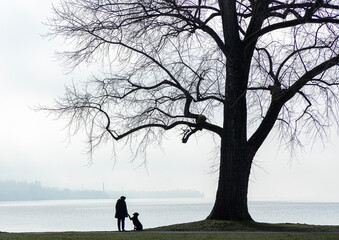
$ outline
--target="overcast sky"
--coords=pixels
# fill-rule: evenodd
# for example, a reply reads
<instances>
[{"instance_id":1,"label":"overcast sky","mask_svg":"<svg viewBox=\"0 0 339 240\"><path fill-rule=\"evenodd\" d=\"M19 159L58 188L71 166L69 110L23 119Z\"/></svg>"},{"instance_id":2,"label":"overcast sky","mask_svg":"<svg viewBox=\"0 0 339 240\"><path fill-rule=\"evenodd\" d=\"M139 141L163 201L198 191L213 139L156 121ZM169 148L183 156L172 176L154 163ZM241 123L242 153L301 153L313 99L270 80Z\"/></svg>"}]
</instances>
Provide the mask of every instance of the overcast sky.
<instances>
[{"instance_id":1,"label":"overcast sky","mask_svg":"<svg viewBox=\"0 0 339 240\"><path fill-rule=\"evenodd\" d=\"M62 49L59 43L41 37L47 30L42 23L51 12L52 0L17 0L15 1L2 1L0 11L0 110L0 181L13 180L34 182L39 181L45 186L76 189L101 189L104 182L106 190L125 190L128 197L128 190L153 190L194 189L205 193L206 197L214 198L217 182L217 174L213 172L215 142L211 136L207 134L201 138L191 138L187 144L182 144L177 132L168 134L163 149L150 149L147 156L147 170L144 166L138 167L143 160L137 159L132 163L127 151L119 148L117 160L112 159L110 146L105 146L94 155L92 165L88 161L88 157L85 153L84 136L78 135L68 140L62 119L57 121L43 112L32 111L35 106L52 104L54 98L63 94L65 84L79 80L79 73L64 75L62 63L55 60L54 51ZM327 143L324 150L319 142L311 148L306 148L304 154L299 156L297 160L291 160L289 152L282 148L277 154L278 146L273 139L267 140L257 156L252 171L249 193L249 200L287 200L310 201L339 201L339 156L339 138L333 134L331 143Z\"/></svg>"}]
</instances>

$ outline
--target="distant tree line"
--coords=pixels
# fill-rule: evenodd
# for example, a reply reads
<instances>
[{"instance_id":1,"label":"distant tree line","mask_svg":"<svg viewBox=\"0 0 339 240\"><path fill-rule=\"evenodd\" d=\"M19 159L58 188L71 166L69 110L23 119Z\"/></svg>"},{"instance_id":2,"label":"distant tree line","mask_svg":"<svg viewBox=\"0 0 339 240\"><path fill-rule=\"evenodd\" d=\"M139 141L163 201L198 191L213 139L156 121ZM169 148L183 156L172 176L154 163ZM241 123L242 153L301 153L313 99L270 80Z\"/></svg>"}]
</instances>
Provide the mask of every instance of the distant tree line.
<instances>
[{"instance_id":1,"label":"distant tree line","mask_svg":"<svg viewBox=\"0 0 339 240\"><path fill-rule=\"evenodd\" d=\"M9 181L0 182L0 201L20 201L43 200L56 200L79 199L100 199L109 198L108 194L102 191L88 190L73 190L65 189L61 190L56 188L47 187L43 187L39 181L37 181L34 183L23 182Z\"/></svg>"},{"instance_id":2,"label":"distant tree line","mask_svg":"<svg viewBox=\"0 0 339 240\"><path fill-rule=\"evenodd\" d=\"M27 182L7 181L0 182L0 201L22 201L45 200L59 200L82 199L100 199L117 198L125 194L129 198L189 198L204 197L204 194L196 190L184 190L176 189L178 190L160 191L137 191L133 190L123 191L107 191L109 192L94 190L79 190L61 189L49 187L45 187L38 181L31 183Z\"/></svg>"}]
</instances>

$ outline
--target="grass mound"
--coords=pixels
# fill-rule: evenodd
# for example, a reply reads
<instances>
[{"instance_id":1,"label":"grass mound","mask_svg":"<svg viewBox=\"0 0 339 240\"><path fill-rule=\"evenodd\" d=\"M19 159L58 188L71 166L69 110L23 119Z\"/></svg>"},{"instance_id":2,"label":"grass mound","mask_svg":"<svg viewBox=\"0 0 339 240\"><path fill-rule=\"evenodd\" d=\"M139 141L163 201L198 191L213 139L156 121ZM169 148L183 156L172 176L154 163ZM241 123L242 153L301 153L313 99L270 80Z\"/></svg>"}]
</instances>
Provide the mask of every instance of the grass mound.
<instances>
[{"instance_id":1,"label":"grass mound","mask_svg":"<svg viewBox=\"0 0 339 240\"><path fill-rule=\"evenodd\" d=\"M147 230L154 231L213 231L217 231L250 232L339 232L339 226L307 225L309 224L288 224L290 223L280 224L260 223L252 221L234 221L212 220L201 220L203 221L192 222L190 223L178 224L150 229Z\"/></svg>"}]
</instances>

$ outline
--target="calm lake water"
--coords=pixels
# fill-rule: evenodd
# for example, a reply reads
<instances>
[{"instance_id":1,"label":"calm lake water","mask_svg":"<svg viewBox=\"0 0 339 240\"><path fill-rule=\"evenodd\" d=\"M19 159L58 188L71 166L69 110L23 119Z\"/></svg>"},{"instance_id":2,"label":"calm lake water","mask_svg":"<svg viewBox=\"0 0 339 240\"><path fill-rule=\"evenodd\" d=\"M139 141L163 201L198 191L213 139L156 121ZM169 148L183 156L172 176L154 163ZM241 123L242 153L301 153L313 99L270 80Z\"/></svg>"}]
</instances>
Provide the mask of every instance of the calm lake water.
<instances>
[{"instance_id":1,"label":"calm lake water","mask_svg":"<svg viewBox=\"0 0 339 240\"><path fill-rule=\"evenodd\" d=\"M79 200L45 201L17 202L0 202L0 231L11 232L33 232L56 231L117 231L116 222L114 218L114 210L115 200L106 200ZM192 199L127 199L128 210L130 214L137 212L140 214L139 218L145 228L195 221L204 219L209 213L213 205L212 199ZM339 225L339 203L304 203L282 202L249 202L251 216L258 222L283 223L300 223L330 225ZM131 221L126 219L126 230L134 229Z\"/></svg>"}]
</instances>

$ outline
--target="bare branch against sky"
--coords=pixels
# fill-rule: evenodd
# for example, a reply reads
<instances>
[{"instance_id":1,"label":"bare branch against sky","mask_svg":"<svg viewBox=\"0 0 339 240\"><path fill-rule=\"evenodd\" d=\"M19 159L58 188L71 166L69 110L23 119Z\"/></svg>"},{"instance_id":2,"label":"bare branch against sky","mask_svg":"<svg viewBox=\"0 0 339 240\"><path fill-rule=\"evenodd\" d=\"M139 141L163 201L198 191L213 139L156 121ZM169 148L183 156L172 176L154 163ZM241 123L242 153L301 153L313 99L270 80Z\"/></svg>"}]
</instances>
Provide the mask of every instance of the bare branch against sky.
<instances>
[{"instance_id":1,"label":"bare branch against sky","mask_svg":"<svg viewBox=\"0 0 339 240\"><path fill-rule=\"evenodd\" d=\"M59 54L71 71L84 63L102 62L102 67L82 85L73 85L66 89L65 95L57 100L54 107L44 109L54 113L60 118L67 117L69 129L77 131L85 129L90 152L110 140L114 142L124 139L132 142L137 140L138 145L131 145L136 154L145 153L148 146L160 145L166 131L176 130L181 132L181 141L185 143L202 131L208 132L220 139L220 155L218 188L214 207L208 219L251 220L247 206L249 176L254 158L271 132L276 131L282 142L292 147L305 144L302 137L306 135L308 140L324 139L333 124L338 128L339 101L338 56L339 9L334 0L298 1L275 1L271 0L255 1L243 0L235 1L227 0L211 1L201 0L135 1L115 0L110 1L76 0L64 0L54 8L54 13L47 24L50 28L49 35L66 39L69 47Z\"/></svg>"},{"instance_id":2,"label":"bare branch against sky","mask_svg":"<svg viewBox=\"0 0 339 240\"><path fill-rule=\"evenodd\" d=\"M0 9L0 25L3 34L0 43L0 95L2 114L0 120L0 167L2 171L0 180L40 181L46 186L69 187L73 189L101 189L103 181L107 189L116 190L143 189L147 190L186 189L197 189L209 197L215 197L217 174L209 174L211 165L219 162L215 154L215 142L219 141L218 134L210 135L204 130L191 133L189 126L176 128L178 131L166 132L162 141L162 149L149 149L147 155L147 169L138 167L145 159L140 156L132 164L130 154L118 143L115 148L117 156L116 161L112 160L111 144L103 145L94 153L92 166L88 167L88 155L84 154L83 143L86 132L81 131L69 140L64 127L69 119L55 121L44 114L32 111L33 107L39 104L51 106L54 97L63 95L65 83L71 91L73 82L82 89L80 82L89 82L89 76L94 75L90 90L99 91L94 87L95 81L107 84L113 73L118 69L118 77L128 77L128 70L134 70L135 75L130 75L130 80L142 86L156 86L140 79L159 79L155 84L163 82L165 74L154 62L141 61L138 54L128 55L132 51L120 48L102 48L102 52L75 68L73 72L66 75L76 62L72 62L65 66L57 62L53 51L72 50L76 41L67 46L61 38L52 40L42 37L49 29L42 23L53 16L52 5L59 7L59 1L40 0L32 1L4 1ZM318 141L299 156L297 161L290 161L290 153L284 146L296 147L299 143L306 144L310 139L327 138L329 133L322 132L322 126L330 126L329 132L335 132L335 118L328 118L334 113L337 99L333 87L336 74L327 71L308 82L301 91L297 92L292 100L284 105L274 129L255 156L249 186L249 200L276 200L339 201L339 193L337 189L339 163L337 157L338 138L332 133L332 142L325 147ZM297 0L291 9L286 10L283 3L270 6L270 13L261 30L259 42L253 50L252 67L247 91L248 111L248 136L252 136L266 114L274 88L280 84L281 91L290 87L296 82L289 80L304 75L338 50L335 28L328 24L319 24L320 19L330 15L332 2L327 2L322 8ZM189 22L168 30L175 31L180 30L186 37L184 42L172 40L170 35L160 44L142 45L141 39L159 38L159 33L140 36L146 32L139 31L135 48L147 50L148 54L155 54L155 49L163 51L161 56L153 55L157 61L166 56L171 58L160 60L169 69L177 73L176 77L194 99L191 104L191 113L199 116L202 112L207 118L207 123L222 126L221 107L225 95L222 79L226 77L226 72L217 70L225 67L225 57L217 49L224 41L211 34L208 41L202 36L208 34L208 24L213 25L214 32L220 32L221 25L215 24L220 17L217 4L211 7L192 12L192 17L206 22L205 31L200 30L198 22ZM159 93L171 93L177 104L169 104L170 98L161 102L163 108L153 109L162 118L168 109L173 116L183 116L183 111L176 112L176 107L185 107L185 93L179 94L171 85L162 84ZM245 39L245 30L249 27L252 9L238 1L240 40ZM296 20L301 23L308 21L308 25L295 26L291 32L287 29L281 34L267 34L286 21L285 26L295 24ZM128 109L130 114L135 114L142 109L131 110L127 104L116 110ZM192 126L196 125L196 119L181 117ZM146 100L151 104L157 95L148 94ZM176 119L166 115L162 123L169 123ZM281 137L283 145L281 149L275 140L277 135ZM175 57L181 61L171 67L170 61ZM147 74L140 71L145 65L151 70ZM118 57L124 60L120 65L112 62ZM182 144L183 134L189 138L186 144ZM120 79L119 84L126 87L129 83ZM116 55L102 54L108 51L120 53ZM139 115L140 119L146 123L146 115ZM130 102L132 107L141 102ZM149 136L159 136L151 131ZM181 51L190 44L189 50ZM306 19L313 11L313 17ZM95 59L94 66L89 62ZM88 43L92 37L82 43ZM127 63L134 64L131 68ZM94 122L102 124L107 122Z\"/></svg>"}]
</instances>

